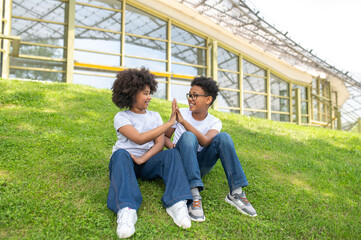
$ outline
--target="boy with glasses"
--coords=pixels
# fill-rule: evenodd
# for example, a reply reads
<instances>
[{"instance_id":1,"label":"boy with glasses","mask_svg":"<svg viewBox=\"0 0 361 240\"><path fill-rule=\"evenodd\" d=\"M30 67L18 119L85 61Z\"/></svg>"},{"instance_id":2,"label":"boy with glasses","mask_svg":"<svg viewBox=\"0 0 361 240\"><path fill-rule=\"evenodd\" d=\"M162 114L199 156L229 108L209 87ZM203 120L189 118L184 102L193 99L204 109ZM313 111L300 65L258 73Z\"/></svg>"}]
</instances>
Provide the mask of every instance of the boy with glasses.
<instances>
[{"instance_id":1,"label":"boy with glasses","mask_svg":"<svg viewBox=\"0 0 361 240\"><path fill-rule=\"evenodd\" d=\"M192 221L205 221L200 192L205 188L201 178L211 171L219 158L225 171L230 191L224 200L234 206L242 213L253 217L257 215L256 211L248 201L242 188L248 185L246 177L236 153L233 142L229 134L221 132L222 122L217 118L208 112L209 107L214 103L219 91L217 84L213 79L201 76L195 78L191 83L191 87L190 92L186 94L188 100L189 108L177 109L177 123L166 131L166 148L177 148L181 155L184 167L186 171L193 198L193 203L187 208ZM174 134L173 142L169 139Z\"/></svg>"}]
</instances>

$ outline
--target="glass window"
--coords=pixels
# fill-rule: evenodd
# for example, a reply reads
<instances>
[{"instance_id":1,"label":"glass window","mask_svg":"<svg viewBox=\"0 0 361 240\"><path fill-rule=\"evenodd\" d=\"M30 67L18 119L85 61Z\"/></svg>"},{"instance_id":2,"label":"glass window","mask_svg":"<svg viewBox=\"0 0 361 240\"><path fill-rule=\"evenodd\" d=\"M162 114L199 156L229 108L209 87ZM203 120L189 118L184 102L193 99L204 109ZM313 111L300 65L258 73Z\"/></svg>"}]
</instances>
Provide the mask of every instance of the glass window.
<instances>
[{"instance_id":1,"label":"glass window","mask_svg":"<svg viewBox=\"0 0 361 240\"><path fill-rule=\"evenodd\" d=\"M176 73L181 74L194 76L201 75L206 75L206 69L204 68L189 66L177 64L172 64L171 67L171 71L172 73Z\"/></svg>"},{"instance_id":2,"label":"glass window","mask_svg":"<svg viewBox=\"0 0 361 240\"><path fill-rule=\"evenodd\" d=\"M220 107L216 109L218 110L217 111L223 112L234 113L240 114L240 110L230 109L225 109Z\"/></svg>"},{"instance_id":3,"label":"glass window","mask_svg":"<svg viewBox=\"0 0 361 240\"><path fill-rule=\"evenodd\" d=\"M12 15L24 17L29 18L39 19L63 23L65 18L65 3L61 1L55 1L33 0L13 0L12 11Z\"/></svg>"},{"instance_id":4,"label":"glass window","mask_svg":"<svg viewBox=\"0 0 361 240\"><path fill-rule=\"evenodd\" d=\"M289 83L272 74L270 79L271 83L271 94L279 96L289 96Z\"/></svg>"},{"instance_id":5,"label":"glass window","mask_svg":"<svg viewBox=\"0 0 361 240\"><path fill-rule=\"evenodd\" d=\"M53 45L58 46L63 46L64 42L64 33L65 27L63 25L41 22L12 18L12 35L21 36L21 41L37 43Z\"/></svg>"},{"instance_id":6,"label":"glass window","mask_svg":"<svg viewBox=\"0 0 361 240\"><path fill-rule=\"evenodd\" d=\"M276 121L285 122L289 122L290 120L290 119L289 115L284 114L272 113L271 115L271 119Z\"/></svg>"},{"instance_id":7,"label":"glass window","mask_svg":"<svg viewBox=\"0 0 361 240\"><path fill-rule=\"evenodd\" d=\"M173 42L177 42L186 44L191 45L202 47L206 47L206 41L205 39L187 31L178 27L174 25L172 25L171 28L171 39Z\"/></svg>"},{"instance_id":8,"label":"glass window","mask_svg":"<svg viewBox=\"0 0 361 240\"><path fill-rule=\"evenodd\" d=\"M250 76L244 76L243 83L243 87L244 91L250 91L255 92L266 93L266 80L267 79L258 77Z\"/></svg>"},{"instance_id":9,"label":"glass window","mask_svg":"<svg viewBox=\"0 0 361 240\"><path fill-rule=\"evenodd\" d=\"M218 83L219 87L223 88L238 89L239 89L239 83L238 78L239 74L231 73L227 72L223 72L219 71L218 74Z\"/></svg>"},{"instance_id":10,"label":"glass window","mask_svg":"<svg viewBox=\"0 0 361 240\"><path fill-rule=\"evenodd\" d=\"M218 47L218 52L217 56L218 60L218 66L220 69L224 69L238 72L239 71L239 67L238 60L239 62L239 57L235 54L220 47Z\"/></svg>"},{"instance_id":11,"label":"glass window","mask_svg":"<svg viewBox=\"0 0 361 240\"><path fill-rule=\"evenodd\" d=\"M77 51L74 51L74 59L79 62L86 63L102 65L115 66L120 66L120 56L103 54L89 52L79 51L75 50Z\"/></svg>"},{"instance_id":12,"label":"glass window","mask_svg":"<svg viewBox=\"0 0 361 240\"><path fill-rule=\"evenodd\" d=\"M239 92L232 91L228 91L223 90L219 91L219 95L217 97L218 101L218 105L220 106L229 107L239 107Z\"/></svg>"},{"instance_id":13,"label":"glass window","mask_svg":"<svg viewBox=\"0 0 361 240\"><path fill-rule=\"evenodd\" d=\"M244 111L244 115L249 116L250 116L261 118L267 118L267 113L263 112L249 111Z\"/></svg>"},{"instance_id":14,"label":"glass window","mask_svg":"<svg viewBox=\"0 0 361 240\"><path fill-rule=\"evenodd\" d=\"M56 48L40 46L32 45L28 45L22 44L20 47L19 53L25 55L41 56L55 58L63 58L64 56L64 49L62 48Z\"/></svg>"},{"instance_id":15,"label":"glass window","mask_svg":"<svg viewBox=\"0 0 361 240\"><path fill-rule=\"evenodd\" d=\"M114 31L121 32L121 25L122 13L120 12L114 11L93 7L86 6L77 4L76 6L75 23L77 25L109 30ZM83 29L83 32L91 31L88 29ZM99 36L95 38L100 38Z\"/></svg>"},{"instance_id":16,"label":"glass window","mask_svg":"<svg viewBox=\"0 0 361 240\"><path fill-rule=\"evenodd\" d=\"M76 34L75 38L74 47L76 49L88 50L106 53L119 54L120 54L121 43L120 38L121 40L121 35L119 34L111 33L107 33L99 31L96 31L92 30L87 32L87 36L82 35L82 36L77 34L78 32L83 30L84 29L76 28ZM100 37L106 35L107 37L106 38Z\"/></svg>"},{"instance_id":17,"label":"glass window","mask_svg":"<svg viewBox=\"0 0 361 240\"><path fill-rule=\"evenodd\" d=\"M268 76L266 70L263 69L248 61L244 59L243 60L243 68L244 74L248 74L264 77Z\"/></svg>"},{"instance_id":18,"label":"glass window","mask_svg":"<svg viewBox=\"0 0 361 240\"><path fill-rule=\"evenodd\" d=\"M162 99L167 99L167 84L163 82L158 82L157 89L158 90L154 93L153 93L152 97ZM159 81L166 81L166 79L164 78L157 77L156 80Z\"/></svg>"},{"instance_id":19,"label":"glass window","mask_svg":"<svg viewBox=\"0 0 361 240\"><path fill-rule=\"evenodd\" d=\"M116 74L114 74L114 77L110 77L111 75L110 73L95 71L87 71L77 70L75 74L74 72L73 79L73 83L76 84L80 84L94 87L98 88L111 89L116 78ZM98 74L109 75L109 77L103 76L95 76L79 74L79 73L90 74L94 74L94 75Z\"/></svg>"},{"instance_id":20,"label":"glass window","mask_svg":"<svg viewBox=\"0 0 361 240\"><path fill-rule=\"evenodd\" d=\"M125 62L124 66L128 68L140 68L143 66L147 68L152 71L165 72L166 70L166 64L163 62L154 61L141 59L133 58L129 57L125 57Z\"/></svg>"},{"instance_id":21,"label":"glass window","mask_svg":"<svg viewBox=\"0 0 361 240\"><path fill-rule=\"evenodd\" d=\"M248 109L255 109L266 110L267 102L267 97L263 95L254 94L244 93L244 107Z\"/></svg>"},{"instance_id":22,"label":"glass window","mask_svg":"<svg viewBox=\"0 0 361 240\"><path fill-rule=\"evenodd\" d=\"M128 55L141 57L148 58L163 60L166 60L166 47L167 43L162 41L158 41L144 38L130 36L126 36L125 39L125 54Z\"/></svg>"},{"instance_id":23,"label":"glass window","mask_svg":"<svg viewBox=\"0 0 361 240\"><path fill-rule=\"evenodd\" d=\"M289 112L289 99L280 98L274 97L272 97L271 100L271 110L274 111L285 112Z\"/></svg>"},{"instance_id":24,"label":"glass window","mask_svg":"<svg viewBox=\"0 0 361 240\"><path fill-rule=\"evenodd\" d=\"M176 98L178 102L179 103L188 104L188 100L186 97L186 93L188 93L191 87L190 86L190 81L188 80L176 79L172 79L171 90L171 99ZM180 85L176 83L185 84L187 85Z\"/></svg>"},{"instance_id":25,"label":"glass window","mask_svg":"<svg viewBox=\"0 0 361 240\"><path fill-rule=\"evenodd\" d=\"M189 46L187 46L176 44L172 44L171 52L172 54L172 62L177 62L190 64L201 65L203 66L206 65L206 50Z\"/></svg>"},{"instance_id":26,"label":"glass window","mask_svg":"<svg viewBox=\"0 0 361 240\"><path fill-rule=\"evenodd\" d=\"M47 72L43 71L27 70L10 68L9 78L29 79L36 80L47 81L62 82L64 77L65 77L63 73L55 72Z\"/></svg>"},{"instance_id":27,"label":"glass window","mask_svg":"<svg viewBox=\"0 0 361 240\"><path fill-rule=\"evenodd\" d=\"M161 39L167 39L167 22L147 13L129 5L127 5L126 8L125 25L125 29L126 33L129 33L144 36L156 38Z\"/></svg>"},{"instance_id":28,"label":"glass window","mask_svg":"<svg viewBox=\"0 0 361 240\"><path fill-rule=\"evenodd\" d=\"M120 0L109 0L105 1L99 0L76 0L77 3L83 3L97 6L107 8L111 8L119 10L121 10L122 6L122 4Z\"/></svg>"}]
</instances>

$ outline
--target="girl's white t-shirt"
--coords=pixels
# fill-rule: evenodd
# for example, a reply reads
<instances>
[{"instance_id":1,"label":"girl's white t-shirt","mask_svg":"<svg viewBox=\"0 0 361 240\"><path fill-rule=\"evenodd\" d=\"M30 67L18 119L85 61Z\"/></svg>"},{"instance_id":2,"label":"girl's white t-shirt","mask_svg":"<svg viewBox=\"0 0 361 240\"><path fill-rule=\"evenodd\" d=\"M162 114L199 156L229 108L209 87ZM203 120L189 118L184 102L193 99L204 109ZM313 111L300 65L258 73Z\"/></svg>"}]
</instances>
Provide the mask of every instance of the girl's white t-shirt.
<instances>
[{"instance_id":1,"label":"girl's white t-shirt","mask_svg":"<svg viewBox=\"0 0 361 240\"><path fill-rule=\"evenodd\" d=\"M146 132L155 128L163 124L162 118L158 112L155 112L146 110L146 114L138 114L133 112L129 110L125 110L117 113L114 118L114 126L118 139L113 147L112 153L119 149L125 149L130 153L136 156L142 156L154 145L154 141L150 141L142 145L137 144L130 140L120 133L118 131L119 128L127 125L131 125L140 133Z\"/></svg>"},{"instance_id":2,"label":"girl's white t-shirt","mask_svg":"<svg viewBox=\"0 0 361 240\"><path fill-rule=\"evenodd\" d=\"M212 114L208 113L207 117L204 120L200 121L195 120L192 116L192 112L187 108L182 108L180 109L179 109L184 119L192 125L199 131L203 134L206 134L209 130L214 129L220 132L222 128L222 123L219 119L212 115ZM173 139L173 143L177 144L177 142L181 136L186 130L183 125L177 122L176 123L176 124L172 126L175 130ZM204 148L203 147L199 145L198 148L198 152L202 150Z\"/></svg>"}]
</instances>

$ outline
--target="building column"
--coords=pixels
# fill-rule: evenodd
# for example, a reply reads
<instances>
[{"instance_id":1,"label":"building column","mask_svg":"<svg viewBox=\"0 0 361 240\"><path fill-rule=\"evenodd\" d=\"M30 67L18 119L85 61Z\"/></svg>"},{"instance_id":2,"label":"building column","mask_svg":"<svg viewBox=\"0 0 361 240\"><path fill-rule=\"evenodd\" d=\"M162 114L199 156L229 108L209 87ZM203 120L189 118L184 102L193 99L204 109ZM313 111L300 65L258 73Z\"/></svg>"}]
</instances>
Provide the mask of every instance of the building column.
<instances>
[{"instance_id":1,"label":"building column","mask_svg":"<svg viewBox=\"0 0 361 240\"><path fill-rule=\"evenodd\" d=\"M75 29L75 0L69 0L67 4L66 14L67 18L67 26L68 26L67 30L66 45L67 49L66 62L66 77L65 81L68 83L72 83L73 81L74 69L74 49Z\"/></svg>"},{"instance_id":2,"label":"building column","mask_svg":"<svg viewBox=\"0 0 361 240\"><path fill-rule=\"evenodd\" d=\"M3 15L1 14L3 18L1 22L1 24L3 28L4 35L9 36L11 35L11 25L12 5L12 0L6 0L2 3L2 11ZM10 52L11 40L2 39L4 52L2 54L2 78L7 78L9 77L10 67Z\"/></svg>"}]
</instances>

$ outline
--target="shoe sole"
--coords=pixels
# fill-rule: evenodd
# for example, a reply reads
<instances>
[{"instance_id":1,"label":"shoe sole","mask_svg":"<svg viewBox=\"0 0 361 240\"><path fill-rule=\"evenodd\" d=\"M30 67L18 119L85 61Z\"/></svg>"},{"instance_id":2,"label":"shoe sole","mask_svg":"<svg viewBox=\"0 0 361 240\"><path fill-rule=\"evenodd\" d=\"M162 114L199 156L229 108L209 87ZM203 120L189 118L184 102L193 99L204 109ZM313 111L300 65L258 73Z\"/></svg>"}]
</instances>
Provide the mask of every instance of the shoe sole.
<instances>
[{"instance_id":1,"label":"shoe sole","mask_svg":"<svg viewBox=\"0 0 361 240\"><path fill-rule=\"evenodd\" d=\"M225 199L226 203L227 202L238 209L239 211L240 212L245 215L252 217L256 217L257 215L258 214L251 215L248 213L244 211L232 201L229 199L228 200L228 196L226 196Z\"/></svg>"},{"instance_id":2,"label":"shoe sole","mask_svg":"<svg viewBox=\"0 0 361 240\"><path fill-rule=\"evenodd\" d=\"M204 222L206 219L205 215L204 218L193 218L190 214L190 219L193 221L200 222Z\"/></svg>"}]
</instances>

